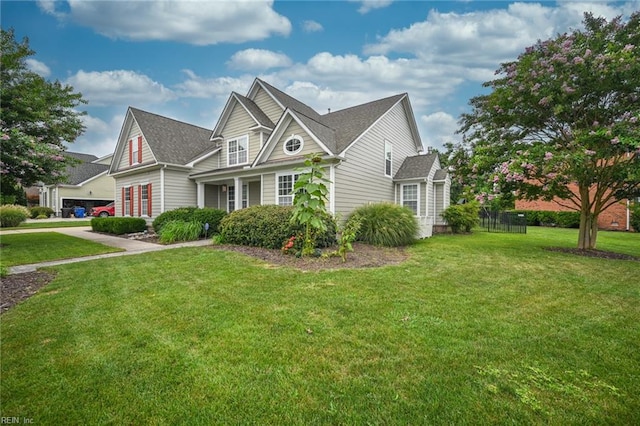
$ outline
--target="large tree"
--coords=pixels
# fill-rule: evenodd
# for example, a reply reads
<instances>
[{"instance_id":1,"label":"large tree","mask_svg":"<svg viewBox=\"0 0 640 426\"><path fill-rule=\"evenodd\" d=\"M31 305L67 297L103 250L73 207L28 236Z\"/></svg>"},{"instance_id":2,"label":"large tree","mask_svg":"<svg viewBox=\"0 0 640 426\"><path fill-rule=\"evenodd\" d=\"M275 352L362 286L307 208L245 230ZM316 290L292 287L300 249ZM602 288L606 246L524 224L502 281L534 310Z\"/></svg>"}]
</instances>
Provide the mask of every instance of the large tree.
<instances>
[{"instance_id":1,"label":"large tree","mask_svg":"<svg viewBox=\"0 0 640 426\"><path fill-rule=\"evenodd\" d=\"M77 107L85 102L80 93L75 93L71 86L61 84L59 81L49 82L39 75L29 70L26 64L26 59L34 54L25 38L21 43L15 42L14 31L1 29L0 74L0 141L1 145L0 170L3 194L19 186L30 186L39 181L53 183L64 179L64 170L70 158L61 154L65 151L64 142L71 143L83 132L84 128L81 117L85 112L78 111Z\"/></svg>"},{"instance_id":2,"label":"large tree","mask_svg":"<svg viewBox=\"0 0 640 426\"><path fill-rule=\"evenodd\" d=\"M581 213L578 249L596 248L598 215L609 206L623 199L639 195L640 189L640 13L635 13L626 22L619 17L610 21L585 13L584 29L561 35L528 48L515 61L502 64L496 72L497 78L485 84L492 92L471 99L472 112L462 116L460 132L464 134L458 157L466 160L457 164L457 173L463 173L480 202L511 193L521 199L554 200Z\"/></svg>"}]
</instances>

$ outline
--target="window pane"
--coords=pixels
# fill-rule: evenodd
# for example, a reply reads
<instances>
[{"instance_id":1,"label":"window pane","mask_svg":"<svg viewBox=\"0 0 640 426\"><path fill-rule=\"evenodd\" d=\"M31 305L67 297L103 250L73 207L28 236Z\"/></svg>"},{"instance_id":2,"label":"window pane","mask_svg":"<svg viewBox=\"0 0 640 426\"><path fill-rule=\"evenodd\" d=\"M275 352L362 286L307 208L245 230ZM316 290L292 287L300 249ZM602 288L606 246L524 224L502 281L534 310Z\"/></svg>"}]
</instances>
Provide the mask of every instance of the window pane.
<instances>
[{"instance_id":1,"label":"window pane","mask_svg":"<svg viewBox=\"0 0 640 426\"><path fill-rule=\"evenodd\" d=\"M228 211L230 212L234 211L235 207L235 187L233 186L228 186L227 190L228 192Z\"/></svg>"},{"instance_id":2,"label":"window pane","mask_svg":"<svg viewBox=\"0 0 640 426\"><path fill-rule=\"evenodd\" d=\"M418 185L403 185L402 188L402 192L403 206L410 208L416 215L418 212Z\"/></svg>"}]
</instances>

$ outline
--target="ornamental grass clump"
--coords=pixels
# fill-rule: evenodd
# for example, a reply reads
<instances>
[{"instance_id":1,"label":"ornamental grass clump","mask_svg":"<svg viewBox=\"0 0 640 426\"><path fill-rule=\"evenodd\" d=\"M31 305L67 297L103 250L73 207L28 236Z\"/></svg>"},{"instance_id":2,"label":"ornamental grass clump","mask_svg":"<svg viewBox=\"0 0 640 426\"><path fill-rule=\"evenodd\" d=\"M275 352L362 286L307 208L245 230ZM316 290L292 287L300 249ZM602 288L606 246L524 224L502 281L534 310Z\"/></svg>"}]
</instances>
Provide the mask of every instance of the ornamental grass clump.
<instances>
[{"instance_id":1,"label":"ornamental grass clump","mask_svg":"<svg viewBox=\"0 0 640 426\"><path fill-rule=\"evenodd\" d=\"M377 203L363 206L355 210L347 221L347 227L351 221L360 221L360 226L357 236L357 240L370 244L378 246L396 247L408 245L414 242L418 233L419 227L413 212L409 209L395 204L387 203Z\"/></svg>"},{"instance_id":2,"label":"ornamental grass clump","mask_svg":"<svg viewBox=\"0 0 640 426\"><path fill-rule=\"evenodd\" d=\"M31 217L31 213L26 207L19 205L2 205L0 208L0 227L16 227L26 220L27 218Z\"/></svg>"},{"instance_id":3,"label":"ornamental grass clump","mask_svg":"<svg viewBox=\"0 0 640 426\"><path fill-rule=\"evenodd\" d=\"M165 223L164 225L158 234L160 243L169 244L180 241L194 241L198 239L202 231L202 225L196 221L191 221L189 222L176 220Z\"/></svg>"}]
</instances>

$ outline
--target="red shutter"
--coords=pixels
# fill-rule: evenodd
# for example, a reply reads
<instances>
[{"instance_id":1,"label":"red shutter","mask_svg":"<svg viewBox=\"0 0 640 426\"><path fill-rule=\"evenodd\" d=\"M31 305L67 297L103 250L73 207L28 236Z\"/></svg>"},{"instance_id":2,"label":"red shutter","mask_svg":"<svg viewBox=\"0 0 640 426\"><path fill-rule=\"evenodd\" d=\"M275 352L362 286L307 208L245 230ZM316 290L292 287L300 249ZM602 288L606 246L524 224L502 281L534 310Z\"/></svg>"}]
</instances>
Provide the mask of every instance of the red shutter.
<instances>
[{"instance_id":1,"label":"red shutter","mask_svg":"<svg viewBox=\"0 0 640 426\"><path fill-rule=\"evenodd\" d=\"M138 136L138 154L137 152L138 157L137 161L138 163L142 163L142 136Z\"/></svg>"},{"instance_id":2,"label":"red shutter","mask_svg":"<svg viewBox=\"0 0 640 426\"><path fill-rule=\"evenodd\" d=\"M133 141L131 140L129 140L129 165L132 165L133 163L133 149L132 151L133 146L132 145Z\"/></svg>"},{"instance_id":3,"label":"red shutter","mask_svg":"<svg viewBox=\"0 0 640 426\"><path fill-rule=\"evenodd\" d=\"M142 205L142 185L139 185L138 188L138 215L139 217L142 216L142 209L141 211Z\"/></svg>"},{"instance_id":4,"label":"red shutter","mask_svg":"<svg viewBox=\"0 0 640 426\"><path fill-rule=\"evenodd\" d=\"M130 216L133 216L134 214L134 188L132 185L129 189L130 193Z\"/></svg>"},{"instance_id":5,"label":"red shutter","mask_svg":"<svg viewBox=\"0 0 640 426\"><path fill-rule=\"evenodd\" d=\"M125 192L126 188L124 186L122 189L122 197L121 202L122 216L126 216L125 205L125 198L126 194Z\"/></svg>"},{"instance_id":6,"label":"red shutter","mask_svg":"<svg viewBox=\"0 0 640 426\"><path fill-rule=\"evenodd\" d=\"M152 215L152 184L150 183L146 186L148 186L148 210L147 214L150 218Z\"/></svg>"}]
</instances>

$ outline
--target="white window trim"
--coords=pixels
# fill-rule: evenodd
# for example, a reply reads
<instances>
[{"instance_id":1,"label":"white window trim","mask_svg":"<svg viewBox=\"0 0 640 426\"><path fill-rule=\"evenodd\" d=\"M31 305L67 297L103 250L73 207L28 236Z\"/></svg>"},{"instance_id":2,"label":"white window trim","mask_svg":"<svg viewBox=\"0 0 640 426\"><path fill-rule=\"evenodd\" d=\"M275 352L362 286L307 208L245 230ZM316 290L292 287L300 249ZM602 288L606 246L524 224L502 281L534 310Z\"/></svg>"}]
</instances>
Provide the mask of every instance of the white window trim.
<instances>
[{"instance_id":1,"label":"white window trim","mask_svg":"<svg viewBox=\"0 0 640 426\"><path fill-rule=\"evenodd\" d=\"M138 151L139 146L138 141L138 137L134 137L136 138L131 139L132 149L132 156L131 160L133 162L130 164L135 165L140 164L138 161L139 153L138 155L139 149Z\"/></svg>"},{"instance_id":2,"label":"white window trim","mask_svg":"<svg viewBox=\"0 0 640 426\"><path fill-rule=\"evenodd\" d=\"M392 178L393 176L393 146L389 141L385 140L384 143L384 153L383 170L384 176ZM391 153L390 154L390 172L391 173L387 174L387 152Z\"/></svg>"},{"instance_id":3,"label":"white window trim","mask_svg":"<svg viewBox=\"0 0 640 426\"><path fill-rule=\"evenodd\" d=\"M134 185L130 185L128 186L124 186L124 197L123 201L125 214L124 216L127 217L131 217L131 209L133 201L133 197L131 197L131 188L134 188L134 195L135 193L135 187ZM127 203L127 197L129 197L129 201Z\"/></svg>"},{"instance_id":4,"label":"white window trim","mask_svg":"<svg viewBox=\"0 0 640 426\"><path fill-rule=\"evenodd\" d=\"M247 164L249 163L249 135L243 135L233 138L226 140L227 158L227 167L229 167ZM231 156L229 146L231 142L236 141L238 142L244 139L246 142L246 161L242 162L238 162L234 164L230 164ZM235 156L236 154L236 161L239 151L236 151Z\"/></svg>"},{"instance_id":5,"label":"white window trim","mask_svg":"<svg viewBox=\"0 0 640 426\"><path fill-rule=\"evenodd\" d=\"M293 134L287 138L283 143L282 147L284 154L291 156L294 155L298 154L303 150L304 146L304 140L301 135ZM300 142L300 147L297 149L293 151L288 151L286 148L289 141L293 140L294 139L298 139Z\"/></svg>"},{"instance_id":6,"label":"white window trim","mask_svg":"<svg viewBox=\"0 0 640 426\"><path fill-rule=\"evenodd\" d=\"M145 183L141 183L140 196L141 196L140 201L141 217L150 217L148 213L148 205L149 201L148 186L151 182L147 182ZM144 203L145 199L143 197L144 191L145 187L147 191L147 197L146 199L147 205L145 208Z\"/></svg>"},{"instance_id":7,"label":"white window trim","mask_svg":"<svg viewBox=\"0 0 640 426\"><path fill-rule=\"evenodd\" d=\"M277 173L275 177L275 204L278 205L283 205L281 204L280 204L279 185L279 181L280 177L287 176L292 176L292 192L296 182L296 176L299 176L300 173L297 173L293 171L289 171L291 172L285 172ZM291 206L293 203L293 195L291 195L292 199L292 203Z\"/></svg>"},{"instance_id":8,"label":"white window trim","mask_svg":"<svg viewBox=\"0 0 640 426\"><path fill-rule=\"evenodd\" d=\"M421 213L420 204L421 206L420 199L420 191L421 193L420 183L409 183L405 184L402 184L400 190L400 205L404 207L404 188L410 186L415 186L416 188L416 200L407 200L410 201L416 201L417 203L417 208L415 214L415 216L420 217L420 211Z\"/></svg>"}]
</instances>

